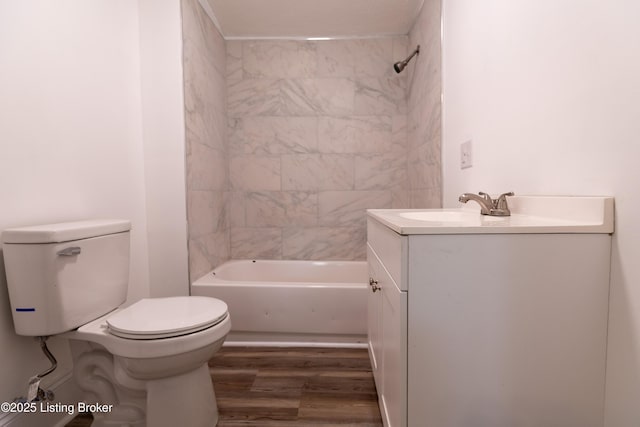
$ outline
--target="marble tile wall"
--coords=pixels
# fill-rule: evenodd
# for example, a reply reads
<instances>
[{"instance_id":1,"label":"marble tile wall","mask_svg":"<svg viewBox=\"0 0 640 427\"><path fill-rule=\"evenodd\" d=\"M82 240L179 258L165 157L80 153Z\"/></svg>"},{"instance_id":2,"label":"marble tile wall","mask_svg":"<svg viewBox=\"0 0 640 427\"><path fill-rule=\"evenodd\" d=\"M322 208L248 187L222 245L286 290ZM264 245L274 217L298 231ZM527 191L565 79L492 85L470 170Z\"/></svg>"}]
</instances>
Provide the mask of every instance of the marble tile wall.
<instances>
[{"instance_id":1,"label":"marble tile wall","mask_svg":"<svg viewBox=\"0 0 640 427\"><path fill-rule=\"evenodd\" d=\"M227 202L229 183L229 168L226 138L226 49L224 40L200 5L197 0L182 0L184 90L185 104L188 236L190 280L195 280L230 257L230 240Z\"/></svg>"},{"instance_id":2,"label":"marble tile wall","mask_svg":"<svg viewBox=\"0 0 640 427\"><path fill-rule=\"evenodd\" d=\"M408 189L408 206L412 208L437 208L442 206L441 157L441 94L442 90L441 49L441 0L425 0L421 11L409 35L409 50L412 51L417 45L421 46L419 56L413 60L403 73L407 73L407 111L408 163L407 167Z\"/></svg>"},{"instance_id":3,"label":"marble tile wall","mask_svg":"<svg viewBox=\"0 0 640 427\"><path fill-rule=\"evenodd\" d=\"M228 258L345 259L365 259L365 208L437 207L441 205L440 130L440 2L428 0L408 37L321 41L224 41L196 0L183 0L184 64L190 271L193 280ZM399 76L392 70L392 63L403 58L420 43L421 55Z\"/></svg>"},{"instance_id":4,"label":"marble tile wall","mask_svg":"<svg viewBox=\"0 0 640 427\"><path fill-rule=\"evenodd\" d=\"M408 37L352 40L312 41L227 41L226 69L230 191L228 195L230 235L230 254L232 258L307 259L335 259L348 260L365 258L365 208L408 208L411 197L407 164L407 73L395 74L392 63L407 56ZM413 174L417 190L427 179Z\"/></svg>"}]
</instances>

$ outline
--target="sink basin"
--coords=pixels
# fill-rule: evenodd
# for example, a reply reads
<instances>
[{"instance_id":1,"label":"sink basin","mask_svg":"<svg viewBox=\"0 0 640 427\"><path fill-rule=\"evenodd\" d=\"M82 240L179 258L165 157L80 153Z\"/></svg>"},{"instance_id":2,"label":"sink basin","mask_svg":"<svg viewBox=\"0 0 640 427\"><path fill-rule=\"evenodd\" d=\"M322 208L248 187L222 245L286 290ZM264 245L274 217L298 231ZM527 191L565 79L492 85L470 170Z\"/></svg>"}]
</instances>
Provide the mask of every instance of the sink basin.
<instances>
[{"instance_id":1,"label":"sink basin","mask_svg":"<svg viewBox=\"0 0 640 427\"><path fill-rule=\"evenodd\" d=\"M404 212L398 214L398 216L407 219L420 221L446 223L472 223L501 221L506 219L508 217L502 217L481 215L476 212L472 212L457 210L452 210L450 211L444 210L432 211L426 211Z\"/></svg>"},{"instance_id":2,"label":"sink basin","mask_svg":"<svg viewBox=\"0 0 640 427\"><path fill-rule=\"evenodd\" d=\"M478 219L479 214L470 212L452 211L420 211L416 212L407 212L399 213L398 215L403 218L412 220L436 222L463 222Z\"/></svg>"}]
</instances>

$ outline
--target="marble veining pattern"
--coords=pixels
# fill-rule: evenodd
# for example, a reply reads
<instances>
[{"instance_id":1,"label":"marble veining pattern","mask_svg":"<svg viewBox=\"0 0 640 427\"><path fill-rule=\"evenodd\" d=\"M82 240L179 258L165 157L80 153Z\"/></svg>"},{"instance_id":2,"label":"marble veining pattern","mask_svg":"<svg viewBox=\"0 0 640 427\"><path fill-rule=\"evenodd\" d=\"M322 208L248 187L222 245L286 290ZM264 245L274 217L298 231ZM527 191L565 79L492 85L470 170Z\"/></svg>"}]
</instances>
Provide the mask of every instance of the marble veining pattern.
<instances>
[{"instance_id":1,"label":"marble veining pattern","mask_svg":"<svg viewBox=\"0 0 640 427\"><path fill-rule=\"evenodd\" d=\"M223 40L196 0L182 0L187 180L190 275L195 279L228 258L307 259L364 259L366 235L363 212L368 208L422 208L441 206L440 149L441 132L440 2L427 0L409 36L325 41L263 40ZM420 43L422 51L400 75L393 72L392 63L405 58Z\"/></svg>"},{"instance_id":2,"label":"marble veining pattern","mask_svg":"<svg viewBox=\"0 0 640 427\"><path fill-rule=\"evenodd\" d=\"M353 189L354 183L354 157L349 155L331 154L303 154L299 155L282 155L282 183L283 190L299 190L303 191L334 190L346 190Z\"/></svg>"},{"instance_id":3,"label":"marble veining pattern","mask_svg":"<svg viewBox=\"0 0 640 427\"><path fill-rule=\"evenodd\" d=\"M276 192L252 192L246 193L246 201L245 209L247 222L257 227L313 226L318 224L318 195L312 192L274 191Z\"/></svg>"},{"instance_id":4,"label":"marble veining pattern","mask_svg":"<svg viewBox=\"0 0 640 427\"><path fill-rule=\"evenodd\" d=\"M227 217L227 192L229 171L226 138L227 125L226 86L227 76L225 42L200 5L197 0L181 0L183 22L183 55L186 145L188 240L190 280L195 280L230 257L230 226Z\"/></svg>"},{"instance_id":5,"label":"marble veining pattern","mask_svg":"<svg viewBox=\"0 0 640 427\"><path fill-rule=\"evenodd\" d=\"M406 130L408 146L408 206L412 208L434 208L441 207L441 91L441 51L440 30L441 2L434 0L426 0L413 28L409 35L409 50L413 50L416 45L421 45L420 55L407 68L407 125Z\"/></svg>"},{"instance_id":6,"label":"marble veining pattern","mask_svg":"<svg viewBox=\"0 0 640 427\"><path fill-rule=\"evenodd\" d=\"M355 92L354 105L355 113L364 115L368 114L393 115L406 114L407 110L407 104L405 96L406 88L405 83L405 79L394 77L382 78L368 78L360 80Z\"/></svg>"},{"instance_id":7,"label":"marble veining pattern","mask_svg":"<svg viewBox=\"0 0 640 427\"><path fill-rule=\"evenodd\" d=\"M278 79L229 79L227 85L227 111L230 117L234 118L239 117L269 115L275 116L280 115L282 110L280 98L281 88L281 81Z\"/></svg>"},{"instance_id":8,"label":"marble veining pattern","mask_svg":"<svg viewBox=\"0 0 640 427\"><path fill-rule=\"evenodd\" d=\"M281 84L281 114L288 116L325 114L330 115L346 115L353 114L354 108L356 86L352 80L346 79L282 79Z\"/></svg>"},{"instance_id":9,"label":"marble veining pattern","mask_svg":"<svg viewBox=\"0 0 640 427\"><path fill-rule=\"evenodd\" d=\"M330 260L366 259L366 227L307 227L305 228L285 228L282 232L282 253L283 259Z\"/></svg>"},{"instance_id":10,"label":"marble veining pattern","mask_svg":"<svg viewBox=\"0 0 640 427\"><path fill-rule=\"evenodd\" d=\"M242 49L243 69L245 76L252 78L268 77L285 78L302 78L315 76L316 67L316 45L312 42L284 41L265 41L258 40L242 43Z\"/></svg>"},{"instance_id":11,"label":"marble veining pattern","mask_svg":"<svg viewBox=\"0 0 640 427\"><path fill-rule=\"evenodd\" d=\"M190 190L216 190L220 191L225 189L227 180L226 171L226 161L224 152L193 141L188 145L188 149L186 154L188 167L187 172L187 178Z\"/></svg>"},{"instance_id":12,"label":"marble veining pattern","mask_svg":"<svg viewBox=\"0 0 640 427\"><path fill-rule=\"evenodd\" d=\"M392 116L358 116L342 117L320 116L318 124L319 151L330 153L357 153L386 152L393 151L392 126Z\"/></svg>"},{"instance_id":13,"label":"marble veining pattern","mask_svg":"<svg viewBox=\"0 0 640 427\"><path fill-rule=\"evenodd\" d=\"M387 153L372 153L360 154L355 156L355 169L354 184L356 190L379 190L390 189L396 191L406 187L407 179L407 158L405 153L385 152Z\"/></svg>"},{"instance_id":14,"label":"marble veining pattern","mask_svg":"<svg viewBox=\"0 0 640 427\"><path fill-rule=\"evenodd\" d=\"M409 37L320 41L234 41L228 43L226 67L228 127L231 190L229 200L231 235L231 257L236 258L341 259L365 259L364 211L368 208L435 207L440 206L440 114L439 23L425 14L439 13L439 6L429 0ZM406 57L418 42L421 46L421 55L401 75L393 72L392 63Z\"/></svg>"},{"instance_id":15,"label":"marble veining pattern","mask_svg":"<svg viewBox=\"0 0 640 427\"><path fill-rule=\"evenodd\" d=\"M236 131L232 133L233 144L241 147L239 151L248 154L263 154L309 153L316 152L318 147L318 119L314 117L285 117L258 116L237 119Z\"/></svg>"},{"instance_id":16,"label":"marble veining pattern","mask_svg":"<svg viewBox=\"0 0 640 427\"><path fill-rule=\"evenodd\" d=\"M228 40L226 43L226 50L227 54L226 59L226 79L242 79L244 74L243 75L242 60L242 44L240 41Z\"/></svg>"},{"instance_id":17,"label":"marble veining pattern","mask_svg":"<svg viewBox=\"0 0 640 427\"><path fill-rule=\"evenodd\" d=\"M265 190L271 190L276 191L281 190L280 167L281 161L279 157L273 156L264 157L260 156L246 156L244 157L232 157L230 163L230 177L232 190L246 190L250 191Z\"/></svg>"},{"instance_id":18,"label":"marble veining pattern","mask_svg":"<svg viewBox=\"0 0 640 427\"><path fill-rule=\"evenodd\" d=\"M385 208L391 208L391 204L392 200L390 191L328 191L319 193L318 203L319 213L319 224L325 226L364 227L366 224L366 209Z\"/></svg>"},{"instance_id":19,"label":"marble veining pattern","mask_svg":"<svg viewBox=\"0 0 640 427\"><path fill-rule=\"evenodd\" d=\"M227 135L229 145L231 189L229 199L232 258L343 259L365 259L365 214L367 208L405 207L409 201L407 148L408 127L406 94L407 74L395 74L392 64L407 53L408 37L383 37L372 39L317 41L250 40L228 42L226 67L228 120Z\"/></svg>"},{"instance_id":20,"label":"marble veining pattern","mask_svg":"<svg viewBox=\"0 0 640 427\"><path fill-rule=\"evenodd\" d=\"M231 242L231 250L232 258L237 259L282 259L282 228L276 227L238 227L232 229Z\"/></svg>"}]
</instances>

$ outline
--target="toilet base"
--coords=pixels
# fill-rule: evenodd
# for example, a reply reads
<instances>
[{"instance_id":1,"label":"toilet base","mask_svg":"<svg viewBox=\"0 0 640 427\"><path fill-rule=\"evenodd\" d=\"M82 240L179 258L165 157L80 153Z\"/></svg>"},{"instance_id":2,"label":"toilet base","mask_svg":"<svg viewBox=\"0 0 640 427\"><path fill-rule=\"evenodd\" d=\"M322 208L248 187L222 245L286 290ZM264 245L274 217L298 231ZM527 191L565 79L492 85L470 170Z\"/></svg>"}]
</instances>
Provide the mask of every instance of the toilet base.
<instances>
[{"instance_id":1,"label":"toilet base","mask_svg":"<svg viewBox=\"0 0 640 427\"><path fill-rule=\"evenodd\" d=\"M94 418L93 427L123 426L136 427L140 426L171 427L182 425L192 427L214 427L218 420L218 414L214 391L207 362L185 372L162 378L152 379L137 379L128 374L124 366L123 358L111 354L98 344L84 341L70 340L74 363L74 380L84 393L84 402L91 404L112 405L109 411L93 413ZM211 347L211 356L218 348L218 344Z\"/></svg>"},{"instance_id":2,"label":"toilet base","mask_svg":"<svg viewBox=\"0 0 640 427\"><path fill-rule=\"evenodd\" d=\"M185 425L196 427L215 427L218 420L218 413L213 386L209 372L208 364L204 364L195 370L180 375L147 382L147 422L149 426L170 427Z\"/></svg>"}]
</instances>

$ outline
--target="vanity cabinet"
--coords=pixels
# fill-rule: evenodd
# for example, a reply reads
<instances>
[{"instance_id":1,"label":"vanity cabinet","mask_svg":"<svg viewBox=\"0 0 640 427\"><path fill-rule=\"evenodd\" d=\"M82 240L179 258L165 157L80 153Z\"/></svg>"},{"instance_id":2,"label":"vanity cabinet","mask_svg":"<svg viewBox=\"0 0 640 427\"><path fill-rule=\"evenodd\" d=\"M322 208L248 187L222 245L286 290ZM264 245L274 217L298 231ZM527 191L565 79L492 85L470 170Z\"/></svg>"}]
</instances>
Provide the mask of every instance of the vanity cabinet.
<instances>
[{"instance_id":1,"label":"vanity cabinet","mask_svg":"<svg viewBox=\"0 0 640 427\"><path fill-rule=\"evenodd\" d=\"M372 210L368 216L367 258L372 282L368 308L369 330L368 344L384 427L504 427L525 426L602 427L605 368L611 238L610 233L504 233L431 233L423 228L416 228L420 233L411 234L411 228L402 229L406 234L399 233L389 226L389 219Z\"/></svg>"},{"instance_id":2,"label":"vanity cabinet","mask_svg":"<svg viewBox=\"0 0 640 427\"><path fill-rule=\"evenodd\" d=\"M367 252L371 291L369 295L368 314L369 318L368 329L368 341L370 358L379 397L379 403L385 426L397 426L406 425L406 411L404 407L406 400L406 377L407 373L406 358L407 293L400 290L372 248L368 245Z\"/></svg>"}]
</instances>

